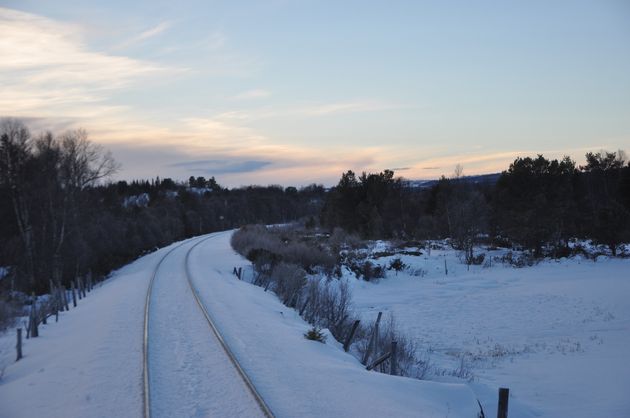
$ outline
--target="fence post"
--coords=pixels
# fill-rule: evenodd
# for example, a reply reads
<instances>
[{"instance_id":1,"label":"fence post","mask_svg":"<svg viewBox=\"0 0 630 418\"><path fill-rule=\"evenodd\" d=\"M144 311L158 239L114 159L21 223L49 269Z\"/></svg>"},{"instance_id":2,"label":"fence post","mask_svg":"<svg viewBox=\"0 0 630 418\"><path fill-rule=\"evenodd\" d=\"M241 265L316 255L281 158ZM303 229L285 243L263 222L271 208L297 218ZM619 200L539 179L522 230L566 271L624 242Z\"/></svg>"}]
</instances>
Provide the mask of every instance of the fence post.
<instances>
[{"instance_id":1,"label":"fence post","mask_svg":"<svg viewBox=\"0 0 630 418\"><path fill-rule=\"evenodd\" d=\"M509 392L509 388L499 388L499 398L498 403L497 418L508 418L508 408Z\"/></svg>"},{"instance_id":2,"label":"fence post","mask_svg":"<svg viewBox=\"0 0 630 418\"><path fill-rule=\"evenodd\" d=\"M392 340L391 344L391 348L390 367L390 374L393 375L397 375L397 342Z\"/></svg>"},{"instance_id":3,"label":"fence post","mask_svg":"<svg viewBox=\"0 0 630 418\"><path fill-rule=\"evenodd\" d=\"M55 299L57 306L57 310L61 312L65 311L64 310L64 306L60 289L60 287L59 285L55 285Z\"/></svg>"},{"instance_id":4,"label":"fence post","mask_svg":"<svg viewBox=\"0 0 630 418\"><path fill-rule=\"evenodd\" d=\"M87 276L87 291L90 292L91 292L92 288L92 272L93 271L89 270Z\"/></svg>"},{"instance_id":5,"label":"fence post","mask_svg":"<svg viewBox=\"0 0 630 418\"><path fill-rule=\"evenodd\" d=\"M32 294L31 319L31 328L30 326L31 337L38 337L38 330L37 311L36 302L37 304L37 299L34 292Z\"/></svg>"},{"instance_id":6,"label":"fence post","mask_svg":"<svg viewBox=\"0 0 630 418\"><path fill-rule=\"evenodd\" d=\"M73 304L73 307L77 308L77 301L75 285L75 280L71 281L71 288ZM80 296L80 291L79 294Z\"/></svg>"},{"instance_id":7,"label":"fence post","mask_svg":"<svg viewBox=\"0 0 630 418\"><path fill-rule=\"evenodd\" d=\"M389 358L390 358L391 354L391 352L387 352L380 357L378 358L372 363L366 367L366 370L370 371L381 364Z\"/></svg>"},{"instance_id":8,"label":"fence post","mask_svg":"<svg viewBox=\"0 0 630 418\"><path fill-rule=\"evenodd\" d=\"M17 328L17 342L16 346L17 354L16 362L20 360L22 357L22 328Z\"/></svg>"},{"instance_id":9,"label":"fence post","mask_svg":"<svg viewBox=\"0 0 630 418\"><path fill-rule=\"evenodd\" d=\"M448 275L448 271L446 258L445 260L444 258L445 274L446 275Z\"/></svg>"},{"instance_id":10,"label":"fence post","mask_svg":"<svg viewBox=\"0 0 630 418\"><path fill-rule=\"evenodd\" d=\"M52 302L52 308L55 313L57 313L58 309L58 305L56 297L55 288L52 280L49 280L50 293L50 297Z\"/></svg>"},{"instance_id":11,"label":"fence post","mask_svg":"<svg viewBox=\"0 0 630 418\"><path fill-rule=\"evenodd\" d=\"M379 332L379 323L381 319L382 313L383 312L379 312L377 318L375 325L375 327L369 341L367 349L361 362L363 365L367 365L370 356L373 349L376 344L376 341L378 337L377 335Z\"/></svg>"},{"instance_id":12,"label":"fence post","mask_svg":"<svg viewBox=\"0 0 630 418\"><path fill-rule=\"evenodd\" d=\"M348 351L356 330L360 322L360 320L355 320L351 330L348 335L344 343L343 347L345 352L349 352Z\"/></svg>"}]
</instances>

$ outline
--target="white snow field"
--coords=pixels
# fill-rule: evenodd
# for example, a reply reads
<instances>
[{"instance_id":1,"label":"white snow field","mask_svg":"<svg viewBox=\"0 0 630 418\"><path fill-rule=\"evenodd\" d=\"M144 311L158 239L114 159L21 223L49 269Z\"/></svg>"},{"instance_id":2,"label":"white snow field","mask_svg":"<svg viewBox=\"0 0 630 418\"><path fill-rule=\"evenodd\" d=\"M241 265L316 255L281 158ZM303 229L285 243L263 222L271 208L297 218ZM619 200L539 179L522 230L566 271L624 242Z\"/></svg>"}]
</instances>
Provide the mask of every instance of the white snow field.
<instances>
[{"instance_id":1,"label":"white snow field","mask_svg":"<svg viewBox=\"0 0 630 418\"><path fill-rule=\"evenodd\" d=\"M518 268L495 264L488 268L473 265L470 271L460 262L454 250L433 250L430 255L412 256L404 255L400 258L412 268L397 275L392 272L378 282L367 282L348 277L352 284L355 307L364 318L373 320L377 312L393 313L397 325L418 343L421 357L428 356L436 369L453 370L458 368L463 356L465 368L474 376L471 386L480 400L488 417L496 417L497 387L510 387L509 417L514 418L538 416L584 418L596 417L619 418L630 417L630 259L614 259L599 257L596 262L577 257L555 261L546 261L532 267ZM425 272L417 276L410 275L408 271L421 269ZM393 256L376 260L386 265ZM448 265L448 277L444 271L444 259Z\"/></svg>"},{"instance_id":2,"label":"white snow field","mask_svg":"<svg viewBox=\"0 0 630 418\"><path fill-rule=\"evenodd\" d=\"M479 409L473 391L465 384L427 382L365 371L362 365L329 337L326 344L306 340L302 335L309 327L295 312L282 305L272 293L238 280L231 272L235 266L247 266L247 262L229 247L230 233L218 233L194 248L190 254L190 272L201 299L249 377L277 417L358 417L385 416L408 417L476 417ZM3 373L0 383L0 417L141 417L143 413L143 327L145 299L151 276L160 258L177 245L173 244L120 269L76 308L62 315L58 323L42 326L39 338L24 341L24 359L14 363L14 330L0 338L0 366ZM157 416L187 417L224 416L260 416L260 411L244 393L242 384L221 359L220 352L186 283L184 264L186 251L202 237L188 240L165 259L155 279L150 314L149 361L152 415Z\"/></svg>"}]
</instances>

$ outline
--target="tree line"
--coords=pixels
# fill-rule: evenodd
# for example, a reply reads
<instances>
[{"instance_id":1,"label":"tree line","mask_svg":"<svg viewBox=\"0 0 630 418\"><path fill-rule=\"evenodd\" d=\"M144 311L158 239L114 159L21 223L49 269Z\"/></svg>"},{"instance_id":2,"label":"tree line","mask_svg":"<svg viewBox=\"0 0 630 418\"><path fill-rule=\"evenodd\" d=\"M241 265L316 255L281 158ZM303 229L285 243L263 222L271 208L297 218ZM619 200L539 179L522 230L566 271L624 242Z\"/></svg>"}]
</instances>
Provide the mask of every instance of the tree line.
<instances>
[{"instance_id":1,"label":"tree line","mask_svg":"<svg viewBox=\"0 0 630 418\"><path fill-rule=\"evenodd\" d=\"M433 239L449 237L455 247L462 250L468 263L475 261L473 247L481 241L503 246L516 246L531 251L534 256L567 256L569 239L574 238L592 239L596 243L606 245L615 256L620 243L630 242L630 167L623 152L587 152L585 165L579 166L568 157L550 160L542 156L517 158L499 177L496 183L476 183L463 175L459 166L451 178L442 177L432 188L422 188L395 176L393 171L387 170L380 173L356 175L352 170L344 173L336 186L329 192L321 217L322 224L329 228L339 227L367 238Z\"/></svg>"},{"instance_id":2,"label":"tree line","mask_svg":"<svg viewBox=\"0 0 630 418\"><path fill-rule=\"evenodd\" d=\"M110 181L119 166L109 153L89 141L85 131L77 130L55 135L49 132L34 136L21 121L4 119L0 125L0 253L0 266L10 267L9 279L3 279L0 285L23 291L41 293L48 291L50 281L67 286L72 279L89 274L100 277L151 250L188 237L252 223L283 223L302 218L317 218L326 192L322 186L314 185L301 188L274 186L253 186L231 189L220 186L214 178L194 177L187 182L178 182L168 178L130 181Z\"/></svg>"},{"instance_id":3,"label":"tree line","mask_svg":"<svg viewBox=\"0 0 630 418\"><path fill-rule=\"evenodd\" d=\"M475 262L474 246L482 241L525 248L537 256L566 254L571 237L588 238L607 245L614 255L620 243L630 241L630 168L622 152L587 153L585 166L578 166L571 159L549 160L541 155L516 159L495 183L473 183L458 170L449 178L443 177L430 188L417 187L391 171L357 175L351 171L344 173L336 186L328 190L319 184L304 187L252 186L229 189L218 184L215 178L193 177L184 183L169 178L113 182L110 176L120 168L110 154L89 141L85 131L77 130L57 135L47 132L34 137L21 121L4 119L0 127L0 267L10 267L10 280L3 280L0 285L26 291L47 292L50 281L66 286L72 279L91 273L100 277L151 250L191 236L257 223L274 224L304 219L307 227L319 225L330 230L338 227L366 238L398 238L410 240L449 238L455 247L463 251L469 263Z\"/></svg>"}]
</instances>

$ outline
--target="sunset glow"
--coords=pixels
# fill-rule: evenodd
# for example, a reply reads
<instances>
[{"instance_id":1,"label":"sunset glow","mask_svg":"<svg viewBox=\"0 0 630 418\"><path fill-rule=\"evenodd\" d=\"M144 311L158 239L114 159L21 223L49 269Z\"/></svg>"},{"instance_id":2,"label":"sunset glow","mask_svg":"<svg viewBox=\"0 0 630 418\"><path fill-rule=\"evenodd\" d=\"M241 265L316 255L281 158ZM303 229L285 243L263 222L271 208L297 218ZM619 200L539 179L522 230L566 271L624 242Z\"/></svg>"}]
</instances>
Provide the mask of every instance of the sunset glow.
<instances>
[{"instance_id":1,"label":"sunset glow","mask_svg":"<svg viewBox=\"0 0 630 418\"><path fill-rule=\"evenodd\" d=\"M304 2L272 1L207 3L203 2L102 2L98 5L64 0L52 2L10 1L0 2L0 116L24 119L33 132L83 127L92 140L110 149L122 166L117 179L167 177L182 180L192 175L214 176L225 186L256 184L306 185L313 182L333 185L348 168L358 172L391 169L409 179L428 179L451 174L456 163L463 165L465 175L502 171L518 156L541 154L556 158L568 154L581 164L585 151L630 149L630 8L625 1L557 2L529 2L519 5L497 2L399 2Z\"/></svg>"}]
</instances>

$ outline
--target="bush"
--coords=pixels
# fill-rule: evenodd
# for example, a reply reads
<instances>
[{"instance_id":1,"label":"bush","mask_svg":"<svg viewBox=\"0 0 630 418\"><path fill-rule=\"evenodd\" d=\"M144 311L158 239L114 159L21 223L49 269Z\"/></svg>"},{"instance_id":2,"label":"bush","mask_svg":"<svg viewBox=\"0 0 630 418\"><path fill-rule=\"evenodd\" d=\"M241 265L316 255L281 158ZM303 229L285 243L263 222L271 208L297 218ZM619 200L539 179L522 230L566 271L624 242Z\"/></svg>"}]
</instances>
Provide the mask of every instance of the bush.
<instances>
[{"instance_id":1,"label":"bush","mask_svg":"<svg viewBox=\"0 0 630 418\"><path fill-rule=\"evenodd\" d=\"M485 253L481 253L476 256L473 256L470 260L471 264L474 265L482 265L485 259Z\"/></svg>"},{"instance_id":2,"label":"bush","mask_svg":"<svg viewBox=\"0 0 630 418\"><path fill-rule=\"evenodd\" d=\"M344 281L332 280L322 281L317 279L309 280L304 297L304 304L308 299L308 304L303 314L306 321L322 328L328 328L334 337L340 341L345 337L347 329L351 320L350 316L351 306L351 293L348 283Z\"/></svg>"},{"instance_id":3,"label":"bush","mask_svg":"<svg viewBox=\"0 0 630 418\"><path fill-rule=\"evenodd\" d=\"M299 265L308 272L313 273L319 268L327 275L331 274L336 264L336 258L320 248L306 245L308 244L298 242L291 242L284 245L281 251L283 258L292 263Z\"/></svg>"},{"instance_id":4,"label":"bush","mask_svg":"<svg viewBox=\"0 0 630 418\"><path fill-rule=\"evenodd\" d=\"M407 267L405 263L399 258L394 258L396 259L391 260L389 266L389 270L395 270L397 276L398 272L403 270Z\"/></svg>"},{"instance_id":5,"label":"bush","mask_svg":"<svg viewBox=\"0 0 630 418\"><path fill-rule=\"evenodd\" d=\"M370 281L374 279L383 278L385 277L385 270L383 266L378 264L373 263L369 261L365 261L360 267L360 274L365 281Z\"/></svg>"},{"instance_id":6,"label":"bush","mask_svg":"<svg viewBox=\"0 0 630 418\"><path fill-rule=\"evenodd\" d=\"M285 305L293 307L296 299L299 293L306 284L306 272L297 265L282 262L273 268L271 275L271 279L274 284L274 290L278 296L282 300Z\"/></svg>"},{"instance_id":7,"label":"bush","mask_svg":"<svg viewBox=\"0 0 630 418\"><path fill-rule=\"evenodd\" d=\"M332 274L337 264L336 256L332 255L322 248L299 241L299 235L290 227L275 228L270 230L261 225L250 225L242 228L234 233L231 240L232 247L239 253L250 260L259 272L268 275L278 262L282 261L300 266L307 272L312 273L320 271L328 275Z\"/></svg>"},{"instance_id":8,"label":"bush","mask_svg":"<svg viewBox=\"0 0 630 418\"><path fill-rule=\"evenodd\" d=\"M21 313L20 307L16 302L9 300L4 296L0 295L0 331L3 331L10 327L14 325L18 317Z\"/></svg>"},{"instance_id":9,"label":"bush","mask_svg":"<svg viewBox=\"0 0 630 418\"><path fill-rule=\"evenodd\" d=\"M327 337L322 333L320 329L314 326L311 329L304 334L304 337L309 340L317 341L323 343L325 342Z\"/></svg>"},{"instance_id":10,"label":"bush","mask_svg":"<svg viewBox=\"0 0 630 418\"><path fill-rule=\"evenodd\" d=\"M252 250L262 249L274 253L278 253L282 243L278 237L270 233L264 225L248 225L241 228L232 235L231 240L231 247L240 254L246 257L249 255Z\"/></svg>"}]
</instances>

